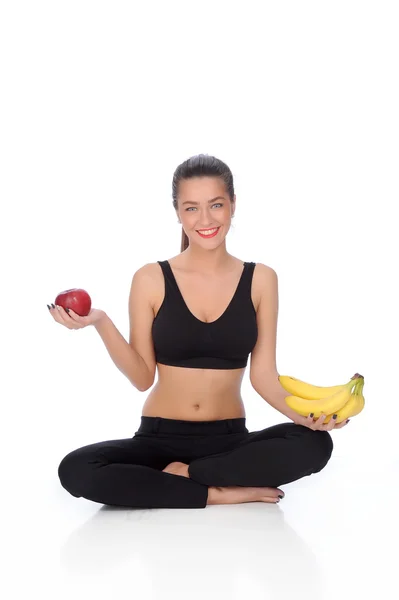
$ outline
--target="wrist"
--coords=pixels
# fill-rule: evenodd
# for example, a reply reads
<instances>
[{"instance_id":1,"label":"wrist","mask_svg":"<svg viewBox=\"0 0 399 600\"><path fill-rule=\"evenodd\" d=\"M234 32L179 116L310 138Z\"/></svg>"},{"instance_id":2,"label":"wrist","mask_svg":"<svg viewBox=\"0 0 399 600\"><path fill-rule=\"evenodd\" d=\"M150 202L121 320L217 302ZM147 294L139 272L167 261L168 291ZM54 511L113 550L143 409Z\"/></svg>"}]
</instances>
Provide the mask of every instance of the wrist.
<instances>
[{"instance_id":1,"label":"wrist","mask_svg":"<svg viewBox=\"0 0 399 600\"><path fill-rule=\"evenodd\" d=\"M104 312L103 314L93 325L96 330L99 331L105 327L110 321L110 319L106 313Z\"/></svg>"}]
</instances>

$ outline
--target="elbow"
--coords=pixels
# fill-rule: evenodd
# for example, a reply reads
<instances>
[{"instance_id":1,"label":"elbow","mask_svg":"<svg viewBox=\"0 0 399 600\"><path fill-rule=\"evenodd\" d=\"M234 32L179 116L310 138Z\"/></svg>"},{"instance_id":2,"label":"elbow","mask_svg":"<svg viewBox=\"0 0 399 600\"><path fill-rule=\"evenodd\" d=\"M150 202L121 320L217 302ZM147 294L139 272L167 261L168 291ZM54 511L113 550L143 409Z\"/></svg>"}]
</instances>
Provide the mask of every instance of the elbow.
<instances>
[{"instance_id":1,"label":"elbow","mask_svg":"<svg viewBox=\"0 0 399 600\"><path fill-rule=\"evenodd\" d=\"M150 385L138 387L137 389L141 392L145 392L151 388L153 384L150 384Z\"/></svg>"},{"instance_id":2,"label":"elbow","mask_svg":"<svg viewBox=\"0 0 399 600\"><path fill-rule=\"evenodd\" d=\"M149 380L139 382L130 378L129 377L130 382L138 391L143 392L144 392L151 388L153 384L153 381L149 381Z\"/></svg>"},{"instance_id":3,"label":"elbow","mask_svg":"<svg viewBox=\"0 0 399 600\"><path fill-rule=\"evenodd\" d=\"M149 369L147 365L143 362L142 367L143 367L140 373L140 381L132 381L133 385L141 392L144 392L148 390L152 387L154 383L156 370L155 368Z\"/></svg>"},{"instance_id":4,"label":"elbow","mask_svg":"<svg viewBox=\"0 0 399 600\"><path fill-rule=\"evenodd\" d=\"M147 382L138 384L137 382L131 382L137 390L141 392L145 392L146 391L152 387L152 383Z\"/></svg>"},{"instance_id":5,"label":"elbow","mask_svg":"<svg viewBox=\"0 0 399 600\"><path fill-rule=\"evenodd\" d=\"M153 386L155 378L155 374L150 377L139 387L138 386L139 391L143 392L147 391Z\"/></svg>"},{"instance_id":6,"label":"elbow","mask_svg":"<svg viewBox=\"0 0 399 600\"><path fill-rule=\"evenodd\" d=\"M280 387L281 385L279 381L279 375L276 371L276 373L265 373L261 375L255 376L250 377L250 382L255 391L259 392L260 389L263 393L270 390L275 390L276 386Z\"/></svg>"}]
</instances>

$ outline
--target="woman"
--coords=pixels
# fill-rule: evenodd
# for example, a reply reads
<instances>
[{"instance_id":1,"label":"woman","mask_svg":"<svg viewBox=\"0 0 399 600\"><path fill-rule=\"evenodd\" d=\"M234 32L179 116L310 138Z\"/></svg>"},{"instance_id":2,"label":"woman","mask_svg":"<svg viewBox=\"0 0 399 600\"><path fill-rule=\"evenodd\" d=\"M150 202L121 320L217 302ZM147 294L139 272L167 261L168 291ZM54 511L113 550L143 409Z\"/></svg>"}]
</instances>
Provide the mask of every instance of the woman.
<instances>
[{"instance_id":1,"label":"woman","mask_svg":"<svg viewBox=\"0 0 399 600\"><path fill-rule=\"evenodd\" d=\"M74 450L64 457L58 469L61 485L74 496L109 505L144 508L204 508L208 505L253 502L275 503L285 496L280 486L321 471L330 459L333 447L330 431L345 426L332 420L324 426L325 414L315 421L312 414L305 418L290 409L284 399L288 395L279 383L275 357L278 304L277 275L272 268L261 263L245 262L226 252L226 239L236 207L232 172L224 162L208 155L199 155L186 160L175 170L172 187L173 205L183 230L180 254L170 259L144 265L134 274L129 299L130 339L128 344L104 311L93 309L86 318L53 306L49 310L57 322L71 329L94 325L114 362L138 390L145 391L152 387L157 367L159 379L144 403L140 426L132 438L95 443ZM246 416L240 390L249 354L251 354L250 379L255 391L291 421L250 433L246 427Z\"/></svg>"}]
</instances>

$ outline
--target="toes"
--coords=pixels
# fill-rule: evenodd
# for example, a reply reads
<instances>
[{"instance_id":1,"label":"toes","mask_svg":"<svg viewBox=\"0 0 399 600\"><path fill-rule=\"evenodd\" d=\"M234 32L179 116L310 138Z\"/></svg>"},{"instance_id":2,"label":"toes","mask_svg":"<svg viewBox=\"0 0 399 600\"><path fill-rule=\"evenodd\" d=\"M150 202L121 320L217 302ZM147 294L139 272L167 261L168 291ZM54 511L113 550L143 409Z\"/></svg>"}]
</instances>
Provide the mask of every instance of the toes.
<instances>
[{"instance_id":1,"label":"toes","mask_svg":"<svg viewBox=\"0 0 399 600\"><path fill-rule=\"evenodd\" d=\"M265 496L267 497L262 497L259 499L263 502L269 503L273 503L275 504L280 502L280 500L279 498L271 497Z\"/></svg>"}]
</instances>

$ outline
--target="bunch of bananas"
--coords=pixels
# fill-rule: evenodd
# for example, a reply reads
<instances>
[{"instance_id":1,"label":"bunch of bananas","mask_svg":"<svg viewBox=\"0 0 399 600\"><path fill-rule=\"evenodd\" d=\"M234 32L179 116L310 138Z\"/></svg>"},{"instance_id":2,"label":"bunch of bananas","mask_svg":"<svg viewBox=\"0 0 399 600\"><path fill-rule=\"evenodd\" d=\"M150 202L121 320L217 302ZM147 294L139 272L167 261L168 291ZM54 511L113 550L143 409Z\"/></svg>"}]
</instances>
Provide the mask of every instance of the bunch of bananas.
<instances>
[{"instance_id":1,"label":"bunch of bananas","mask_svg":"<svg viewBox=\"0 0 399 600\"><path fill-rule=\"evenodd\" d=\"M365 403L365 399L363 395L364 377L356 373L348 383L340 385L328 387L315 386L290 376L279 375L279 380L283 388L292 395L288 396L286 400L287 405L300 415L307 416L313 412L315 420L325 413L326 417L323 423L328 423L334 414L337 414L336 422L339 423L358 414L363 410Z\"/></svg>"}]
</instances>

